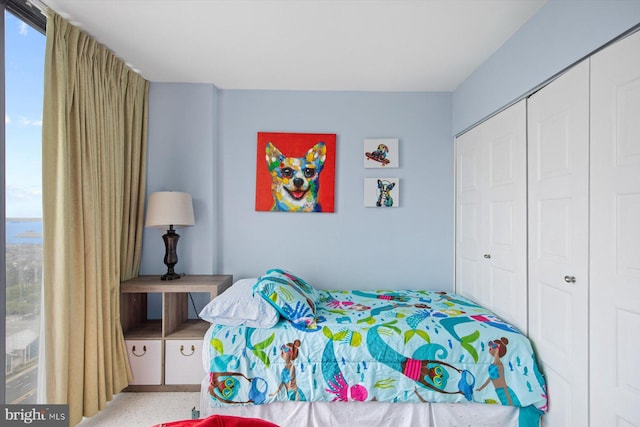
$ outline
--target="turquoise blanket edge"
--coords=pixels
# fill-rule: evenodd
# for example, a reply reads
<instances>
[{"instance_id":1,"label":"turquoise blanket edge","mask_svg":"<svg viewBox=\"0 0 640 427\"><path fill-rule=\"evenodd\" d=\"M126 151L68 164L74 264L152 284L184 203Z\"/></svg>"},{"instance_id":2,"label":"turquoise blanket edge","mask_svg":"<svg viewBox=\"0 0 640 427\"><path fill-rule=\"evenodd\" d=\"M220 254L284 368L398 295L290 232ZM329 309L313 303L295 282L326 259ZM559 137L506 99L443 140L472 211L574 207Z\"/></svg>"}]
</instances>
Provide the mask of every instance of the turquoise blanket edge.
<instances>
[{"instance_id":1,"label":"turquoise blanket edge","mask_svg":"<svg viewBox=\"0 0 640 427\"><path fill-rule=\"evenodd\" d=\"M520 408L518 420L518 427L540 427L540 419L543 414L543 412L539 409L533 405L528 406Z\"/></svg>"}]
</instances>

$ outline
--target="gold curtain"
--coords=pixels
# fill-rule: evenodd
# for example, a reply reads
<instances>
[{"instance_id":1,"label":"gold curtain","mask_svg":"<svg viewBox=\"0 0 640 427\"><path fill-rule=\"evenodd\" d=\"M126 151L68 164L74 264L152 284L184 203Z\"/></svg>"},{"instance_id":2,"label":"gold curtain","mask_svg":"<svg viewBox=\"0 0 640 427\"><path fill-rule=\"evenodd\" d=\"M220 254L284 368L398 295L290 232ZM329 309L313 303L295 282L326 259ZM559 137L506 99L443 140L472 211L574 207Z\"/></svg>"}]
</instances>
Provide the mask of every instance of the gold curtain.
<instances>
[{"instance_id":1,"label":"gold curtain","mask_svg":"<svg viewBox=\"0 0 640 427\"><path fill-rule=\"evenodd\" d=\"M47 403L69 403L70 425L75 425L85 416L92 416L126 386L131 377L120 319L119 281L137 276L140 262L145 192L148 82L134 72L103 46L53 12L48 12L43 120L43 177L45 365Z\"/></svg>"}]
</instances>

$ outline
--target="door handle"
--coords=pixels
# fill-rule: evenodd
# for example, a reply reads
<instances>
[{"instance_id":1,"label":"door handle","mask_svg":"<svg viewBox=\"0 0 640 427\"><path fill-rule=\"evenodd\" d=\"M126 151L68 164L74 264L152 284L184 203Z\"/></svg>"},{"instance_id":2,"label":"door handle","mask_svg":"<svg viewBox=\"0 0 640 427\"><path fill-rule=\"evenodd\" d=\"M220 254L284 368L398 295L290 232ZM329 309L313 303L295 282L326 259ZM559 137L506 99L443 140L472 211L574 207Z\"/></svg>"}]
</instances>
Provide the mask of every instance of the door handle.
<instances>
[{"instance_id":1,"label":"door handle","mask_svg":"<svg viewBox=\"0 0 640 427\"><path fill-rule=\"evenodd\" d=\"M567 283L575 283L576 281L576 280L575 276L570 276L566 275L568 276L564 276L564 281Z\"/></svg>"}]
</instances>

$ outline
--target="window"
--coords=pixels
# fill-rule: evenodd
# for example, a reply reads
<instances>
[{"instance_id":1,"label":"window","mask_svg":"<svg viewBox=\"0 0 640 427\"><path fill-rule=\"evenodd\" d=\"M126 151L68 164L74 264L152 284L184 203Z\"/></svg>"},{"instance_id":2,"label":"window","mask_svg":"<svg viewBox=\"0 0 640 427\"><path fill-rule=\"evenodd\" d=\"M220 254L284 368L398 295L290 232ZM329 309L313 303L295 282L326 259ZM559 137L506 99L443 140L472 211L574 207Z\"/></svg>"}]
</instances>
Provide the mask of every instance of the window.
<instances>
[{"instance_id":1,"label":"window","mask_svg":"<svg viewBox=\"0 0 640 427\"><path fill-rule=\"evenodd\" d=\"M41 292L42 284L42 213L41 138L45 45L46 41L41 28L34 28L31 24L42 25L42 17L37 10L31 11L33 20L29 18L29 10L24 1L17 1L8 3L4 16L4 80L4 173L3 195L5 210L4 232L5 236L4 255L5 262L4 277L5 290L2 301L4 308L5 334L5 375L4 402L11 404L28 404L37 403ZM12 13L20 14L21 19Z\"/></svg>"}]
</instances>

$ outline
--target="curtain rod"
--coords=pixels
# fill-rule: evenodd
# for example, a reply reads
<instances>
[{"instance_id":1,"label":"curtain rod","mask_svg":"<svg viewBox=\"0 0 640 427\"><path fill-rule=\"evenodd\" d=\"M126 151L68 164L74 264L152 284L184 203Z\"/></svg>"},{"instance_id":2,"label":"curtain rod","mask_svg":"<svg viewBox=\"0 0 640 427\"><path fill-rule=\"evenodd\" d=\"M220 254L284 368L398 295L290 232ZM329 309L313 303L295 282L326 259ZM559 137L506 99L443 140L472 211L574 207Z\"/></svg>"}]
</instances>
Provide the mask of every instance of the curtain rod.
<instances>
[{"instance_id":1,"label":"curtain rod","mask_svg":"<svg viewBox=\"0 0 640 427\"><path fill-rule=\"evenodd\" d=\"M27 0L26 2L31 5L37 8L42 14L46 16L47 12L50 8L44 3L40 0Z\"/></svg>"}]
</instances>

